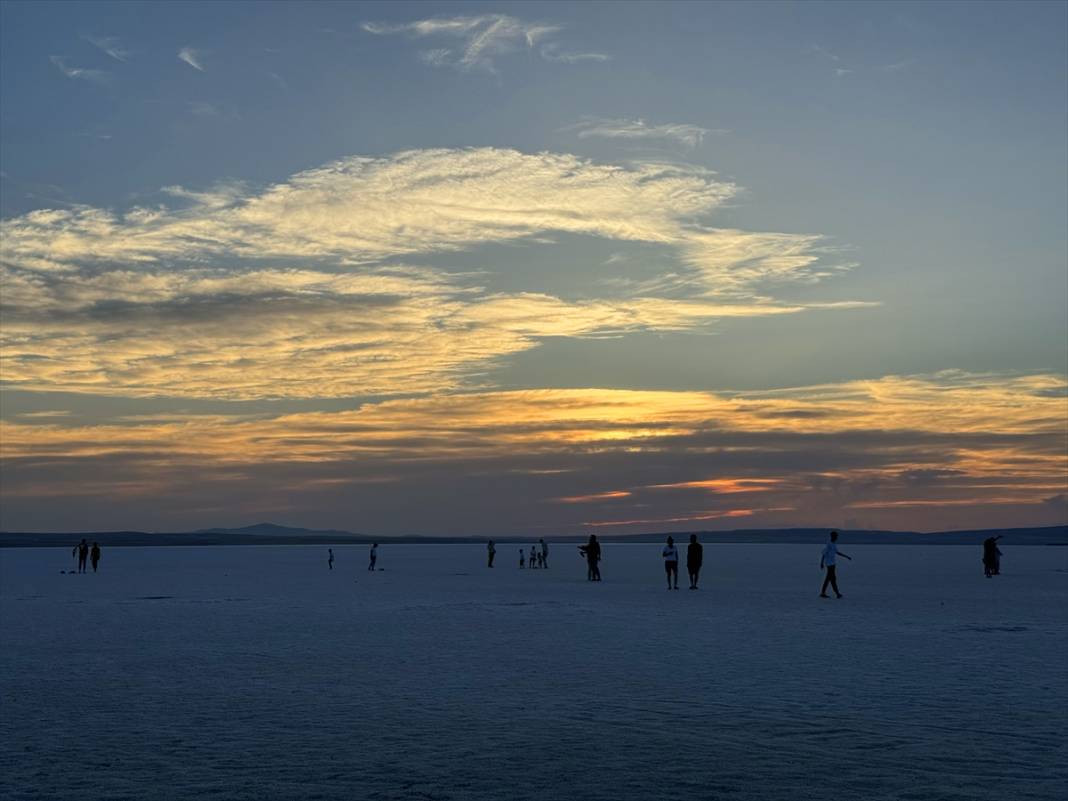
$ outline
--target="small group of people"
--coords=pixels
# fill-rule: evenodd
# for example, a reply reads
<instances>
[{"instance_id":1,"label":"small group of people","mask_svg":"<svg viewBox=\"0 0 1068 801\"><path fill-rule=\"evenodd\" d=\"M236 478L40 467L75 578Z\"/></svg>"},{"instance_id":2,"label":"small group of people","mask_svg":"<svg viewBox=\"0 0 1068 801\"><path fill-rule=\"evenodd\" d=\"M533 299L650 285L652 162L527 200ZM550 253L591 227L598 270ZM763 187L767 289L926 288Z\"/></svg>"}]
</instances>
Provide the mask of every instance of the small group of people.
<instances>
[{"instance_id":1,"label":"small group of people","mask_svg":"<svg viewBox=\"0 0 1068 801\"><path fill-rule=\"evenodd\" d=\"M373 543L369 553L369 563L367 570L372 572L376 570L378 543ZM335 559L334 553L332 548L328 548L328 557L327 561L328 565L328 569L332 571Z\"/></svg>"},{"instance_id":2,"label":"small group of people","mask_svg":"<svg viewBox=\"0 0 1068 801\"><path fill-rule=\"evenodd\" d=\"M548 568L548 547L543 538L539 540L538 544L531 546L529 550L529 560L521 547L519 550L519 568L523 569L528 566L531 569L544 569Z\"/></svg>"},{"instance_id":3,"label":"small group of people","mask_svg":"<svg viewBox=\"0 0 1068 801\"><path fill-rule=\"evenodd\" d=\"M101 555L101 549L97 542L93 542L91 547L84 537L72 550L72 556L76 556L78 566L77 573L87 573L87 562L91 563L92 569L94 573L98 571L98 565Z\"/></svg>"},{"instance_id":4,"label":"small group of people","mask_svg":"<svg viewBox=\"0 0 1068 801\"><path fill-rule=\"evenodd\" d=\"M698 542L696 534L691 534L687 548L686 561L688 575L690 584L689 589L696 590L700 571L703 561L703 546ZM662 552L667 578L668 589L678 590L678 579L679 553L672 536L668 536Z\"/></svg>"}]
</instances>

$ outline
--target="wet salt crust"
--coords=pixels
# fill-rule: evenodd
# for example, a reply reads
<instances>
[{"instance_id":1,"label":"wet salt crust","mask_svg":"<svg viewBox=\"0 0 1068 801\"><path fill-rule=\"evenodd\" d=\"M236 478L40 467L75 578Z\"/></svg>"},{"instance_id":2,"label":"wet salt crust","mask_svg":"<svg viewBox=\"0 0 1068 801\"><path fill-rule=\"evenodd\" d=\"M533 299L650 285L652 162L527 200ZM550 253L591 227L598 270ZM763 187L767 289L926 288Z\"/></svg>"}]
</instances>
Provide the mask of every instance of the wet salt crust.
<instances>
[{"instance_id":1,"label":"wet salt crust","mask_svg":"<svg viewBox=\"0 0 1068 801\"><path fill-rule=\"evenodd\" d=\"M914 801L1061 799L1068 788L1068 548L1004 546L1003 576L984 580L978 548L947 546L860 546L841 543L855 559L839 566L843 600L819 599L819 546L707 544L700 591L666 591L658 545L605 545L602 584L585 582L586 566L573 545L554 544L548 570L517 570L518 546L499 545L497 567L486 570L484 546L381 546L378 573L366 572L367 548L335 546L335 570L327 571L326 547L106 548L99 575L69 575L70 554L60 549L0 549L0 797L7 799L585 799L889 799Z\"/></svg>"}]
</instances>

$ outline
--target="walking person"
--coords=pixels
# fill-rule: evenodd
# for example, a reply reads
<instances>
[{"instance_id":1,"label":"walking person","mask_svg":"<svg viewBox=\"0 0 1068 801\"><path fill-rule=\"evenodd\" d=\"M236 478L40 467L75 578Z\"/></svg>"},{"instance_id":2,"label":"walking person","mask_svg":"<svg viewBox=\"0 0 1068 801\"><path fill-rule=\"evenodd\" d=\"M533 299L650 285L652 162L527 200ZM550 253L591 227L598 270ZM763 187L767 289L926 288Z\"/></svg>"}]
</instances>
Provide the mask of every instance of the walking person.
<instances>
[{"instance_id":1,"label":"walking person","mask_svg":"<svg viewBox=\"0 0 1068 801\"><path fill-rule=\"evenodd\" d=\"M851 561L851 557L837 549L838 532L833 530L830 534L830 541L824 548L821 555L820 568L826 570L826 575L821 590L820 597L827 598L826 591L829 584L838 599L843 597L839 590L836 579L836 560L839 555Z\"/></svg>"},{"instance_id":2,"label":"walking person","mask_svg":"<svg viewBox=\"0 0 1068 801\"><path fill-rule=\"evenodd\" d=\"M541 547L541 559L542 567L548 568L548 549L547 545L543 539L538 539Z\"/></svg>"},{"instance_id":3,"label":"walking person","mask_svg":"<svg viewBox=\"0 0 1068 801\"><path fill-rule=\"evenodd\" d=\"M370 561L367 570L372 572L376 570L377 552L378 544L374 542L370 551Z\"/></svg>"},{"instance_id":4,"label":"walking person","mask_svg":"<svg viewBox=\"0 0 1068 801\"><path fill-rule=\"evenodd\" d=\"M328 548L328 564L329 570L333 570L334 556L332 548Z\"/></svg>"},{"instance_id":5,"label":"walking person","mask_svg":"<svg viewBox=\"0 0 1068 801\"><path fill-rule=\"evenodd\" d=\"M691 590L698 589L698 579L703 560L703 547L697 540L697 534L691 534L687 548L687 568Z\"/></svg>"},{"instance_id":6,"label":"walking person","mask_svg":"<svg viewBox=\"0 0 1068 801\"><path fill-rule=\"evenodd\" d=\"M678 551L671 536L667 536L666 545L662 551L665 569L667 576L668 589L678 589L678 566L679 560Z\"/></svg>"},{"instance_id":7,"label":"walking person","mask_svg":"<svg viewBox=\"0 0 1068 801\"><path fill-rule=\"evenodd\" d=\"M599 568L599 562L601 558L601 548L595 534L591 534L587 544L579 547L580 553L586 558L588 568L587 581L601 581L601 576Z\"/></svg>"},{"instance_id":8,"label":"walking person","mask_svg":"<svg viewBox=\"0 0 1068 801\"><path fill-rule=\"evenodd\" d=\"M86 573L86 563L89 551L89 546L85 538L83 538L80 543L75 546L72 551L72 555L76 555L78 560L78 566L77 573Z\"/></svg>"},{"instance_id":9,"label":"walking person","mask_svg":"<svg viewBox=\"0 0 1068 801\"><path fill-rule=\"evenodd\" d=\"M488 559L488 567L492 569L496 551L495 545L493 540L489 540L487 547Z\"/></svg>"},{"instance_id":10,"label":"walking person","mask_svg":"<svg viewBox=\"0 0 1068 801\"><path fill-rule=\"evenodd\" d=\"M96 574L101 554L101 550L97 542L94 542L91 549L89 557L93 571Z\"/></svg>"}]
</instances>

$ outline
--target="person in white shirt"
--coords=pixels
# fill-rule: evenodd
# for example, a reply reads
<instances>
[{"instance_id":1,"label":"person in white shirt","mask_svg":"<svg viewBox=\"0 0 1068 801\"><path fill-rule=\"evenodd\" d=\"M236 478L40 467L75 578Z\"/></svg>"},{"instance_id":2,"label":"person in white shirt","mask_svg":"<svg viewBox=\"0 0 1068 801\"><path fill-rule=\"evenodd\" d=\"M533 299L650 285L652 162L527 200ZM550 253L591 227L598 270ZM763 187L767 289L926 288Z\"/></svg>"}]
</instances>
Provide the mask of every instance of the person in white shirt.
<instances>
[{"instance_id":1,"label":"person in white shirt","mask_svg":"<svg viewBox=\"0 0 1068 801\"><path fill-rule=\"evenodd\" d=\"M679 560L678 551L671 536L667 537L666 545L662 551L667 576L668 588L678 590L678 564Z\"/></svg>"},{"instance_id":2,"label":"person in white shirt","mask_svg":"<svg viewBox=\"0 0 1068 801\"><path fill-rule=\"evenodd\" d=\"M826 574L819 597L828 598L826 593L828 585L832 587L837 598L843 597L839 590L836 579L836 560L839 555L851 561L851 557L837 549L838 532L833 530L830 534L830 541L823 549L820 562L820 568L826 570Z\"/></svg>"}]
</instances>

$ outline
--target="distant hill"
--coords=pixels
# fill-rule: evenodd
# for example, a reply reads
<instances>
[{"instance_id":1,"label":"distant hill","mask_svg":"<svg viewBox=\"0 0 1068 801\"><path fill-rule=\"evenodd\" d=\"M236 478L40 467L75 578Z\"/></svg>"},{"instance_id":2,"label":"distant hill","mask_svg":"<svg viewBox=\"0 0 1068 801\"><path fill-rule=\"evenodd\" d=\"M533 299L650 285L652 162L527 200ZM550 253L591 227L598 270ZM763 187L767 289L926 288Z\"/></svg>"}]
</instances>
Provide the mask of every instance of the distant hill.
<instances>
[{"instance_id":1,"label":"distant hill","mask_svg":"<svg viewBox=\"0 0 1068 801\"><path fill-rule=\"evenodd\" d=\"M218 528L202 529L192 532L196 534L212 534L221 535L275 537L290 537L327 536L358 537L363 535L341 530L314 530L283 526L265 522L238 528Z\"/></svg>"},{"instance_id":2,"label":"distant hill","mask_svg":"<svg viewBox=\"0 0 1068 801\"><path fill-rule=\"evenodd\" d=\"M337 530L318 530L283 526L265 522L238 528L211 528L188 532L157 533L133 531L103 532L52 532L44 533L0 532L0 547L70 547L83 537L107 547L137 546L278 545L324 545L367 544L375 541L394 544L417 543L435 544L458 543L486 543L487 537L390 536L364 534ZM1002 534L1004 545L1068 545L1068 525L1054 527L958 531L931 533L840 529L843 543L853 544L922 545L976 545L991 535ZM797 528L793 529L760 529L719 531L671 532L678 542L685 542L690 533L696 533L704 543L773 543L810 544L826 542L828 528ZM602 542L662 542L668 533L643 533L632 535L598 535ZM587 534L543 535L550 542L578 542L587 539ZM539 537L494 536L498 543L531 543Z\"/></svg>"}]
</instances>

